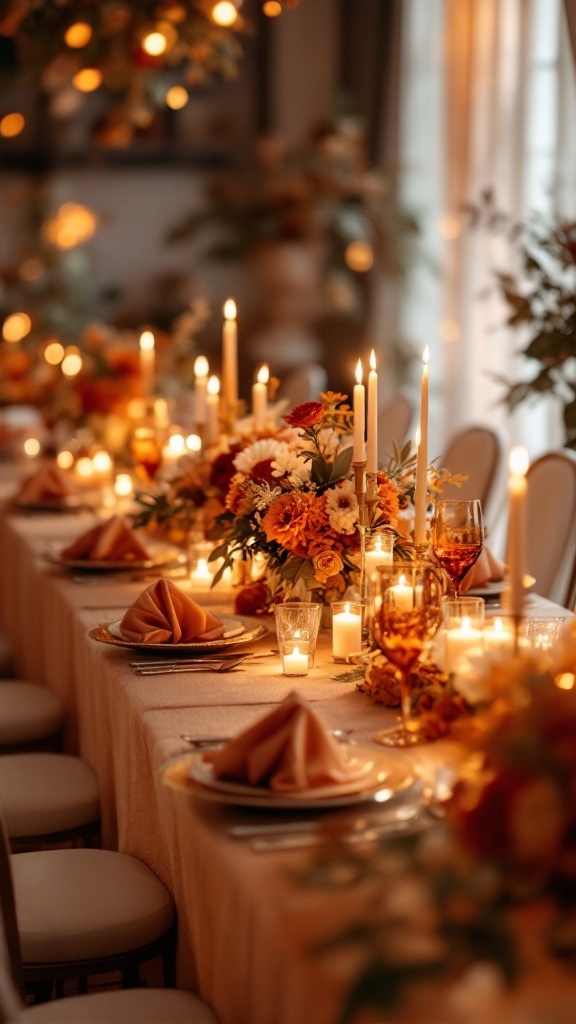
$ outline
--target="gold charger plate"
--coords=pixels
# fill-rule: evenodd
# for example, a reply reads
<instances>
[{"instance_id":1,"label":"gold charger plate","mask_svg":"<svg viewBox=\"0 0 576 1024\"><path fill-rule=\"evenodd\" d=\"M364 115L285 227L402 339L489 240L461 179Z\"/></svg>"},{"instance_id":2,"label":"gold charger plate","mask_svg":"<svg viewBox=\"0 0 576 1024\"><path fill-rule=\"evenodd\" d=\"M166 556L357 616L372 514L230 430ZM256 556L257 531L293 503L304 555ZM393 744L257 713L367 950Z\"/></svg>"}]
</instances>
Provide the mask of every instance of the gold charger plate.
<instances>
[{"instance_id":1,"label":"gold charger plate","mask_svg":"<svg viewBox=\"0 0 576 1024\"><path fill-rule=\"evenodd\" d=\"M204 753L198 752L182 755L161 768L161 781L168 787L197 799L207 800L232 805L275 810L295 809L299 811L336 808L372 801L382 804L407 792L416 780L413 770L406 758L399 752L358 745L353 745L352 749L356 758L365 757L372 765L359 783L349 784L319 789L294 794L276 793L265 787L251 786L240 786L232 781L227 787L225 780L218 780L219 787L201 782L191 774L196 773Z\"/></svg>"},{"instance_id":2,"label":"gold charger plate","mask_svg":"<svg viewBox=\"0 0 576 1024\"><path fill-rule=\"evenodd\" d=\"M89 631L89 636L96 641L119 647L155 654L163 654L171 658L180 654L205 653L209 651L221 651L235 646L249 644L265 635L269 631L260 623L247 623L238 619L231 619L225 616L221 616L221 621L225 624L226 628L224 635L217 639L209 641L199 641L188 643L164 643L160 644L131 642L123 639L117 634L117 628L120 620L99 626Z\"/></svg>"},{"instance_id":3,"label":"gold charger plate","mask_svg":"<svg viewBox=\"0 0 576 1024\"><path fill-rule=\"evenodd\" d=\"M147 559L96 560L84 559L67 559L57 552L48 552L46 556L51 563L66 569L88 571L94 572L143 570L168 565L172 563L185 564L188 557L178 548L148 541L144 544L150 555Z\"/></svg>"}]
</instances>

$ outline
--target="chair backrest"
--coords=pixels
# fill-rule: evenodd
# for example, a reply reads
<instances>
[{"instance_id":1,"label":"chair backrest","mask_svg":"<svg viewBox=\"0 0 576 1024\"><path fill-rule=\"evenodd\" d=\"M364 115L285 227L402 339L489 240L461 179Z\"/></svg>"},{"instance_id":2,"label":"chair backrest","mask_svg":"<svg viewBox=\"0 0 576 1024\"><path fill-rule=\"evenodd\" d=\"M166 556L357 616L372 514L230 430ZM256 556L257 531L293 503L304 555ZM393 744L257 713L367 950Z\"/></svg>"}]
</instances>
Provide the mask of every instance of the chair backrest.
<instances>
[{"instance_id":1,"label":"chair backrest","mask_svg":"<svg viewBox=\"0 0 576 1024\"><path fill-rule=\"evenodd\" d=\"M289 410L299 404L309 401L317 400L320 393L327 390L328 378L326 370L318 364L310 363L301 366L289 372L281 383L278 393L278 398L287 401Z\"/></svg>"},{"instance_id":2,"label":"chair backrest","mask_svg":"<svg viewBox=\"0 0 576 1024\"><path fill-rule=\"evenodd\" d=\"M21 953L10 861L10 847L3 817L0 813L0 905L2 924L0 931L0 1024L18 1019L23 1008L23 990Z\"/></svg>"},{"instance_id":3,"label":"chair backrest","mask_svg":"<svg viewBox=\"0 0 576 1024\"><path fill-rule=\"evenodd\" d=\"M379 462L385 469L388 460L393 455L393 444L394 440L398 445L408 436L414 413L413 405L406 395L399 393L390 403L379 411L378 420Z\"/></svg>"},{"instance_id":4,"label":"chair backrest","mask_svg":"<svg viewBox=\"0 0 576 1024\"><path fill-rule=\"evenodd\" d=\"M482 426L473 426L463 430L451 439L443 456L438 462L438 466L449 469L453 474L459 474L467 477L460 488L453 485L446 485L442 492L442 498L479 499L484 510L487 505L501 460L502 448L498 435L493 429Z\"/></svg>"},{"instance_id":5,"label":"chair backrest","mask_svg":"<svg viewBox=\"0 0 576 1024\"><path fill-rule=\"evenodd\" d=\"M527 571L536 578L535 590L541 595L550 598L564 606L572 608L574 603L576 552L576 457L566 449L548 453L535 460L529 467L527 475Z\"/></svg>"}]
</instances>

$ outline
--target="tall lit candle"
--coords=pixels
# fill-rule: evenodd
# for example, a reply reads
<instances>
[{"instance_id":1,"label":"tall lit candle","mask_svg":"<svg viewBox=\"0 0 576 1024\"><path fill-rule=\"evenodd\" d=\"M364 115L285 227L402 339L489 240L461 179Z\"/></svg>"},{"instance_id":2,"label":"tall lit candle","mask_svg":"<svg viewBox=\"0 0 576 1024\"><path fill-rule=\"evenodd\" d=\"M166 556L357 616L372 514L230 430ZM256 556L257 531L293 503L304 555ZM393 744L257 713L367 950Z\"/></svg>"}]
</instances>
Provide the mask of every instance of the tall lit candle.
<instances>
[{"instance_id":1,"label":"tall lit candle","mask_svg":"<svg viewBox=\"0 0 576 1024\"><path fill-rule=\"evenodd\" d=\"M220 400L219 396L220 388L220 381L214 374L208 378L207 387L206 412L207 412L206 433L206 442L209 446L217 441L219 434L219 408Z\"/></svg>"},{"instance_id":2,"label":"tall lit candle","mask_svg":"<svg viewBox=\"0 0 576 1024\"><path fill-rule=\"evenodd\" d=\"M148 330L144 330L139 338L140 358L141 386L144 397L148 397L153 394L154 388L155 366L155 339L153 333Z\"/></svg>"},{"instance_id":3,"label":"tall lit candle","mask_svg":"<svg viewBox=\"0 0 576 1024\"><path fill-rule=\"evenodd\" d=\"M397 583L389 588L390 601L395 610L402 612L412 611L414 607L414 590L412 586L406 583L406 579L404 575L400 575Z\"/></svg>"},{"instance_id":4,"label":"tall lit candle","mask_svg":"<svg viewBox=\"0 0 576 1024\"><path fill-rule=\"evenodd\" d=\"M417 458L415 488L415 515L414 538L415 544L424 545L427 539L426 514L428 501L427 482L428 454L428 409L429 395L428 372L429 349L426 345L423 355L420 408L419 440L417 450Z\"/></svg>"},{"instance_id":5,"label":"tall lit candle","mask_svg":"<svg viewBox=\"0 0 576 1024\"><path fill-rule=\"evenodd\" d=\"M264 429L266 419L269 370L267 365L264 365L258 370L256 382L252 386L252 408L254 424L254 428L256 431Z\"/></svg>"},{"instance_id":6,"label":"tall lit candle","mask_svg":"<svg viewBox=\"0 0 576 1024\"><path fill-rule=\"evenodd\" d=\"M231 298L224 303L224 318L222 343L223 347L222 358L223 396L228 412L235 410L238 402L238 357L237 324L236 318L237 314L236 304Z\"/></svg>"},{"instance_id":7,"label":"tall lit candle","mask_svg":"<svg viewBox=\"0 0 576 1024\"><path fill-rule=\"evenodd\" d=\"M209 367L208 361L205 356L201 355L196 358L194 364L195 386L194 390L195 396L195 423L199 426L206 424L207 415L206 408L207 386Z\"/></svg>"},{"instance_id":8,"label":"tall lit candle","mask_svg":"<svg viewBox=\"0 0 576 1024\"><path fill-rule=\"evenodd\" d=\"M365 389L362 383L362 364L359 358L356 369L356 384L354 385L353 396L354 429L353 438L353 462L363 462L365 457Z\"/></svg>"},{"instance_id":9,"label":"tall lit candle","mask_svg":"<svg viewBox=\"0 0 576 1024\"><path fill-rule=\"evenodd\" d=\"M374 350L372 350L370 357L370 371L368 377L367 418L367 472L372 473L376 473L378 468L378 375L376 369L376 359Z\"/></svg>"},{"instance_id":10,"label":"tall lit candle","mask_svg":"<svg viewBox=\"0 0 576 1024\"><path fill-rule=\"evenodd\" d=\"M523 578L526 564L527 542L526 508L528 456L526 449L522 447L514 447L510 453L508 490L509 508L507 551L510 613L515 617L520 617L523 611L524 595Z\"/></svg>"}]
</instances>

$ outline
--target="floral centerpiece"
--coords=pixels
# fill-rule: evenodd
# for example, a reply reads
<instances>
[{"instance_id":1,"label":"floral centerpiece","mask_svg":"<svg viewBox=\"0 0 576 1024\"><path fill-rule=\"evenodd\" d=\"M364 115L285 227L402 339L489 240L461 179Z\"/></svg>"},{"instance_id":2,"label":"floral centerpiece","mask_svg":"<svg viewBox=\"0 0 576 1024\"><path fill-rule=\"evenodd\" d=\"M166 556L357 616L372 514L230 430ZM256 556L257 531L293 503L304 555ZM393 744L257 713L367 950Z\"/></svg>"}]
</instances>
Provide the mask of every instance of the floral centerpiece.
<instances>
[{"instance_id":1,"label":"floral centerpiece","mask_svg":"<svg viewBox=\"0 0 576 1024\"><path fill-rule=\"evenodd\" d=\"M576 619L568 620L552 653L521 650L520 655L494 653L471 661L456 684L477 709L460 735L463 742L460 765L453 768L453 794L446 800L446 767L440 768L433 817L406 828L408 835L384 836L363 847L343 845L327 822L324 845L303 871L291 876L307 888L346 892L346 907L352 902L356 913L337 932L332 925L311 925L310 955L324 958L343 949L364 951L363 965L351 981L339 1018L342 1022L364 1020L367 1008L381 1021L425 1021L429 1024L507 1024L512 1020L564 1024L572 1019L576 985L573 970L576 943ZM444 820L439 820L438 797L443 796Z\"/></svg>"}]
</instances>

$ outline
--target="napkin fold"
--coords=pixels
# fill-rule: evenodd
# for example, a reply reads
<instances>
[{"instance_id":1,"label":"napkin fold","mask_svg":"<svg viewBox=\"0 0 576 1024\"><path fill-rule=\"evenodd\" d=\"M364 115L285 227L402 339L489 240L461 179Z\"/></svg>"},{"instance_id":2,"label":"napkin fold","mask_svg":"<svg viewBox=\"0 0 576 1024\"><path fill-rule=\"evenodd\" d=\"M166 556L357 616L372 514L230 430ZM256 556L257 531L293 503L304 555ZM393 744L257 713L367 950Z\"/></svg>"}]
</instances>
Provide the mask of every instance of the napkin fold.
<instances>
[{"instance_id":1,"label":"napkin fold","mask_svg":"<svg viewBox=\"0 0 576 1024\"><path fill-rule=\"evenodd\" d=\"M297 792L333 784L348 783L365 775L369 767L366 763L350 760L345 749L327 730L321 718L297 692L293 690L278 707L232 739L220 750L204 752L203 759L211 764L215 777L239 780L254 785L265 785L275 792Z\"/></svg>"},{"instance_id":2,"label":"napkin fold","mask_svg":"<svg viewBox=\"0 0 576 1024\"><path fill-rule=\"evenodd\" d=\"M72 544L62 550L61 557L67 559L83 559L97 561L144 561L149 558L149 554L129 524L123 517L113 516L104 523L98 525L82 535Z\"/></svg>"},{"instance_id":3,"label":"napkin fold","mask_svg":"<svg viewBox=\"0 0 576 1024\"><path fill-rule=\"evenodd\" d=\"M187 643L197 641L207 641L217 639L223 635L225 627L221 621L199 605L170 581L162 578L155 582L142 593L124 615L119 627L122 637L128 641L140 643Z\"/></svg>"},{"instance_id":4,"label":"napkin fold","mask_svg":"<svg viewBox=\"0 0 576 1024\"><path fill-rule=\"evenodd\" d=\"M42 501L56 501L61 500L77 492L77 487L69 475L54 462L47 462L25 480L16 495L16 500L20 502L31 503Z\"/></svg>"},{"instance_id":5,"label":"napkin fold","mask_svg":"<svg viewBox=\"0 0 576 1024\"><path fill-rule=\"evenodd\" d=\"M505 571L505 566L489 550L486 546L484 546L477 561L468 572L463 579L460 590L463 593L471 589L483 587L492 582L500 581L504 579Z\"/></svg>"}]
</instances>

